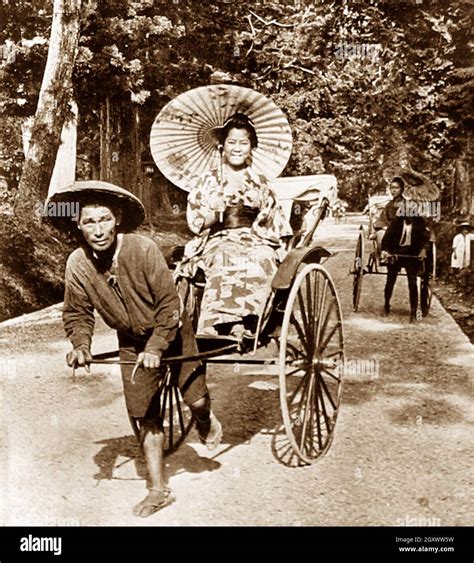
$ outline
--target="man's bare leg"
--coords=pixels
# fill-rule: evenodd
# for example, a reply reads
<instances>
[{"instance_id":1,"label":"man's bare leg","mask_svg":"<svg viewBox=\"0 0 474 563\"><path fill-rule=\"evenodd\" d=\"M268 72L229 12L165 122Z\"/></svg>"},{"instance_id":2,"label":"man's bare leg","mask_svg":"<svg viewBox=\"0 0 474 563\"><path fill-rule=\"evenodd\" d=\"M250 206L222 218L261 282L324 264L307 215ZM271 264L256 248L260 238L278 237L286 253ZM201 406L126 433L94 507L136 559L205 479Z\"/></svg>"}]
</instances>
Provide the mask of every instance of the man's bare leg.
<instances>
[{"instance_id":1,"label":"man's bare leg","mask_svg":"<svg viewBox=\"0 0 474 563\"><path fill-rule=\"evenodd\" d=\"M148 471L150 482L150 488L157 489L161 489L165 487L164 468L164 457L163 453L164 441L164 435L163 430L154 425L149 423L144 427L143 444L143 449Z\"/></svg>"},{"instance_id":2,"label":"man's bare leg","mask_svg":"<svg viewBox=\"0 0 474 563\"><path fill-rule=\"evenodd\" d=\"M171 503L174 499L166 484L164 469L164 434L162 429L152 422L148 421L144 421L140 426L140 432L142 439L142 445L148 471L149 481L149 493L145 499L135 506L134 513L136 516L145 517L149 516L165 506Z\"/></svg>"},{"instance_id":3,"label":"man's bare leg","mask_svg":"<svg viewBox=\"0 0 474 563\"><path fill-rule=\"evenodd\" d=\"M206 395L189 406L197 425L199 435L201 442L205 443L208 449L211 450L215 449L219 444L222 438L222 426L211 410L211 402L210 397L207 393Z\"/></svg>"}]
</instances>

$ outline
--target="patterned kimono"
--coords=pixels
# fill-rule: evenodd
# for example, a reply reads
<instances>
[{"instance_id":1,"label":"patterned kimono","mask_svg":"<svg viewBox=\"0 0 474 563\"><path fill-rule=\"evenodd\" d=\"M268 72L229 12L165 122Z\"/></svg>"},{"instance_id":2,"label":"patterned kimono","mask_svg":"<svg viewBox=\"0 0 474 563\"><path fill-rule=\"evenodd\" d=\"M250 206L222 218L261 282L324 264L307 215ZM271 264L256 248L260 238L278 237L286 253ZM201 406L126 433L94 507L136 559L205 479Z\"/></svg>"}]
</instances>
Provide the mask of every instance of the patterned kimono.
<instances>
[{"instance_id":1,"label":"patterned kimono","mask_svg":"<svg viewBox=\"0 0 474 563\"><path fill-rule=\"evenodd\" d=\"M243 185L237 192L233 192L225 179L221 185L216 169L202 175L188 197L187 217L190 228L197 236L186 245L184 258L177 272L178 276L193 277L199 267L205 272L206 284L201 304L201 312L197 330L199 334L213 334L217 323L237 323L250 315L260 316L271 291L271 283L277 269L277 251L282 248L282 237L291 236L292 231L275 196L266 179L247 168ZM222 209L240 204L259 210L251 227L215 230L216 224L204 228L205 217L216 208L216 200Z\"/></svg>"}]
</instances>

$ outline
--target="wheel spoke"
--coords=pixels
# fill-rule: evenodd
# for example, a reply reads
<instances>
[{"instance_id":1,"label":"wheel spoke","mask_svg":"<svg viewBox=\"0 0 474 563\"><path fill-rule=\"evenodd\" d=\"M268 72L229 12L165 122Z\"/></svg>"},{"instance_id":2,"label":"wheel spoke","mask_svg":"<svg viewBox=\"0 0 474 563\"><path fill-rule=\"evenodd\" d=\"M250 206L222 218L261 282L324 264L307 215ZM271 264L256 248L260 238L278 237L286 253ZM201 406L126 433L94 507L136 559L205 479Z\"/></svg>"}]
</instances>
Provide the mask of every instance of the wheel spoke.
<instances>
[{"instance_id":1,"label":"wheel spoke","mask_svg":"<svg viewBox=\"0 0 474 563\"><path fill-rule=\"evenodd\" d=\"M325 354L325 357L328 358L337 355L342 355L343 351L344 350L340 349L336 351L328 354Z\"/></svg>"},{"instance_id":2,"label":"wheel spoke","mask_svg":"<svg viewBox=\"0 0 474 563\"><path fill-rule=\"evenodd\" d=\"M316 403L316 409L317 415L316 419L318 436L318 441L319 449L322 449L323 446L322 441L322 432L320 419L319 410L319 405L318 401L319 393L319 382L317 378L315 388L316 400L315 405Z\"/></svg>"},{"instance_id":3,"label":"wheel spoke","mask_svg":"<svg viewBox=\"0 0 474 563\"><path fill-rule=\"evenodd\" d=\"M319 312L317 308L318 307L319 289L319 277L317 273L315 273L314 276L314 291L313 312L312 325L312 329L313 339L316 332L316 322L319 315Z\"/></svg>"},{"instance_id":4,"label":"wheel spoke","mask_svg":"<svg viewBox=\"0 0 474 563\"><path fill-rule=\"evenodd\" d=\"M327 414L325 403L323 399L322 393L318 393L317 400L319 400L321 404L323 415L325 422L328 434L332 433L330 427L329 422L329 418Z\"/></svg>"},{"instance_id":5,"label":"wheel spoke","mask_svg":"<svg viewBox=\"0 0 474 563\"><path fill-rule=\"evenodd\" d=\"M177 405L177 409L180 427L182 435L186 434L185 433L185 428L182 410L180 406L179 392L178 391L177 387L174 387L175 396Z\"/></svg>"},{"instance_id":6,"label":"wheel spoke","mask_svg":"<svg viewBox=\"0 0 474 563\"><path fill-rule=\"evenodd\" d=\"M332 299L329 305L323 322L319 334L319 339L317 340L317 344L318 346L321 339L324 335L334 306L335 301L336 300Z\"/></svg>"},{"instance_id":7,"label":"wheel spoke","mask_svg":"<svg viewBox=\"0 0 474 563\"><path fill-rule=\"evenodd\" d=\"M319 344L321 336L321 316L324 309L326 298L328 284L328 280L326 279L325 279L319 307L318 321L316 337L316 345L319 346Z\"/></svg>"},{"instance_id":8,"label":"wheel spoke","mask_svg":"<svg viewBox=\"0 0 474 563\"><path fill-rule=\"evenodd\" d=\"M311 407L310 409L311 402L311 398L313 386L313 382L314 378L311 376L310 381L309 391L307 394L305 404L305 411L304 415L302 432L301 436L300 445L300 449L302 450L304 446L305 441L306 431L308 420L308 412L311 418Z\"/></svg>"},{"instance_id":9,"label":"wheel spoke","mask_svg":"<svg viewBox=\"0 0 474 563\"><path fill-rule=\"evenodd\" d=\"M339 383L341 383L341 378L337 377L337 376L330 372L328 368L323 367L321 370L334 379Z\"/></svg>"},{"instance_id":10,"label":"wheel spoke","mask_svg":"<svg viewBox=\"0 0 474 563\"><path fill-rule=\"evenodd\" d=\"M306 359L307 357L308 356L304 354L296 346L291 343L292 342L287 341L286 343L287 347L289 347L298 355Z\"/></svg>"},{"instance_id":11,"label":"wheel spoke","mask_svg":"<svg viewBox=\"0 0 474 563\"><path fill-rule=\"evenodd\" d=\"M308 343L302 330L293 312L292 311L291 318L293 322L293 325L296 330L301 341L308 354L309 354L309 350Z\"/></svg>"},{"instance_id":12,"label":"wheel spoke","mask_svg":"<svg viewBox=\"0 0 474 563\"><path fill-rule=\"evenodd\" d=\"M334 335L336 331L337 330L338 330L341 324L339 320L330 332L329 334L324 341L319 347L320 352L324 351L329 342Z\"/></svg>"},{"instance_id":13,"label":"wheel spoke","mask_svg":"<svg viewBox=\"0 0 474 563\"><path fill-rule=\"evenodd\" d=\"M319 378L319 380L321 384L322 390L323 388L334 410L337 410L337 407L333 399L332 398L330 393L324 380L325 379Z\"/></svg>"},{"instance_id":14,"label":"wheel spoke","mask_svg":"<svg viewBox=\"0 0 474 563\"><path fill-rule=\"evenodd\" d=\"M309 455L311 455L312 451L316 451L313 445L314 433L314 396L317 383L315 378L314 383L312 387L312 391L310 399L310 409L309 430L308 436L309 438L309 444L307 450Z\"/></svg>"},{"instance_id":15,"label":"wheel spoke","mask_svg":"<svg viewBox=\"0 0 474 563\"><path fill-rule=\"evenodd\" d=\"M306 377L304 388L303 388L299 404L297 410L297 414L296 412L297 419L299 418L299 414L302 410L302 408L303 404L306 399L307 391L309 386L311 382L311 375L308 377ZM301 421L300 419L300 423L301 425Z\"/></svg>"},{"instance_id":16,"label":"wheel spoke","mask_svg":"<svg viewBox=\"0 0 474 563\"><path fill-rule=\"evenodd\" d=\"M162 398L160 408L160 420L162 424L164 423L166 407L166 404L168 392L168 386L166 382L163 385L161 393L162 393Z\"/></svg>"},{"instance_id":17,"label":"wheel spoke","mask_svg":"<svg viewBox=\"0 0 474 563\"><path fill-rule=\"evenodd\" d=\"M298 392L301 388L301 387L305 382L305 377L302 377L298 383L298 384L292 395L290 399L289 404L292 404Z\"/></svg>"},{"instance_id":18,"label":"wheel spoke","mask_svg":"<svg viewBox=\"0 0 474 563\"><path fill-rule=\"evenodd\" d=\"M307 363L305 364L301 364L303 365L299 366L290 372L289 371L286 375L287 377L291 376L300 371L305 370L312 365L311 363Z\"/></svg>"},{"instance_id":19,"label":"wheel spoke","mask_svg":"<svg viewBox=\"0 0 474 563\"><path fill-rule=\"evenodd\" d=\"M310 324L311 320L307 318L306 313L303 297L301 293L301 289L300 287L297 293L299 307L304 327L309 340L313 339L312 338L311 333L311 328ZM308 291L308 284L307 286L307 290L308 310L311 311L309 303L311 302L311 297Z\"/></svg>"},{"instance_id":20,"label":"wheel spoke","mask_svg":"<svg viewBox=\"0 0 474 563\"><path fill-rule=\"evenodd\" d=\"M169 439L170 449L173 445L173 429L174 431L173 425L174 427L173 420L173 392L174 386L170 384L169 395L169 419L170 423L169 432Z\"/></svg>"}]
</instances>

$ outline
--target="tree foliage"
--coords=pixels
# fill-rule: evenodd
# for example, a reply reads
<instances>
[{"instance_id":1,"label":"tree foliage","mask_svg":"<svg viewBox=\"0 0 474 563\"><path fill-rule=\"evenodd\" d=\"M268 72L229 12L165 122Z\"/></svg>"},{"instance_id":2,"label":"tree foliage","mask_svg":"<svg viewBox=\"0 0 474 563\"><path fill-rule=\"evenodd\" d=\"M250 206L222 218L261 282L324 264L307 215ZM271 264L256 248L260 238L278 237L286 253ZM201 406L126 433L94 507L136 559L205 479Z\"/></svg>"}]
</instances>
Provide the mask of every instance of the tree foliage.
<instances>
[{"instance_id":1,"label":"tree foliage","mask_svg":"<svg viewBox=\"0 0 474 563\"><path fill-rule=\"evenodd\" d=\"M410 155L414 167L426 172L438 171L446 159L453 158L462 148L468 102L472 100L472 71L464 68L469 25L470 7L468 2L373 1L365 4L353 1L336 2L272 1L251 3L223 2L211 4L195 1L165 2L118 0L101 0L84 3L80 47L73 79L82 115L93 114L106 96L140 106L147 126L165 102L184 90L218 80L249 86L269 95L286 111L295 134L295 148L287 174L334 172L343 183L363 185L374 190L381 182L381 171L388 161ZM11 100L20 94L28 101L17 112L26 113L34 104L44 46L37 45L26 52L19 52L17 63L6 74ZM38 18L26 9L27 2L16 3L12 9L22 24L22 34L46 34L47 2L35 0ZM18 31L9 19L6 34L18 42Z\"/></svg>"},{"instance_id":2,"label":"tree foliage","mask_svg":"<svg viewBox=\"0 0 474 563\"><path fill-rule=\"evenodd\" d=\"M409 162L413 168L429 175L442 189L445 203L453 201L455 163L461 158L472 169L472 107L474 76L470 38L472 3L467 0L372 0L365 2L354 0L272 0L249 2L220 2L140 0L83 0L79 49L72 79L80 116L79 146L81 162L95 161L99 152L100 109L107 98L125 109L139 108L142 138L147 139L153 119L166 102L186 90L214 82L233 83L251 87L271 97L286 112L294 134L294 151L284 175L331 173L337 175L342 197L349 200L354 210L363 208L367 194L384 186L383 171L391 163ZM21 116L34 114L46 57L52 6L48 0L19 0L2 3L0 15L5 24L0 35L0 43L15 45L15 61L2 65L4 88L0 98L2 115ZM20 151L17 144L4 142L9 139L6 126L0 126L0 142L5 145L0 174L7 175L12 188ZM127 143L127 131L119 141Z\"/></svg>"}]
</instances>

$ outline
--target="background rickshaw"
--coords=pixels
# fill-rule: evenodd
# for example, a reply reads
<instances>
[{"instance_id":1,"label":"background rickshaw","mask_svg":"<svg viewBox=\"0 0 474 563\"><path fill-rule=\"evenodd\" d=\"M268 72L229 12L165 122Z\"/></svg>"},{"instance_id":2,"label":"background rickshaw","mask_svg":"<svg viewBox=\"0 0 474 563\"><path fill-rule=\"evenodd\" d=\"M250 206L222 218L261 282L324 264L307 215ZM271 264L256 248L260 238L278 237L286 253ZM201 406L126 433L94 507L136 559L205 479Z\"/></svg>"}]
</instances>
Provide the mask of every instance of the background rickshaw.
<instances>
[{"instance_id":1,"label":"background rickshaw","mask_svg":"<svg viewBox=\"0 0 474 563\"><path fill-rule=\"evenodd\" d=\"M341 400L344 353L343 325L341 307L334 283L321 261L331 254L313 241L314 233L337 195L337 182L333 175L324 175L278 178L291 153L291 132L283 114L269 99L246 88L219 85L190 90L169 102L160 113L152 128L150 147L156 163L164 175L179 187L187 189L199 173L220 160L214 132L234 111L243 111L252 118L259 138L259 143L254 164L257 170L265 169L267 177L273 178L274 189L294 232L287 244L286 253L272 281L272 289L250 345L243 349L241 340L225 336L198 337L199 353L195 356L163 358L162 363L165 372L162 381L161 417L164 421L167 451L172 451L183 441L192 423L189 411L182 401L175 379L173 365L198 358L205 362L263 364L267 373L270 367L279 378L279 396L284 432L275 432L274 450L278 459L288 465L312 463L327 451L332 441ZM178 292L196 327L204 281L198 274L195 279L183 279L178 285ZM187 168L185 175L180 164L189 152L191 145L198 147L190 153L194 155L194 170ZM171 262L176 262L182 254L182 247L170 252ZM110 362L110 354L95 355L95 362ZM136 435L138 431L136 420L131 421ZM202 124L198 127L188 126L190 121Z\"/></svg>"},{"instance_id":2,"label":"background rickshaw","mask_svg":"<svg viewBox=\"0 0 474 563\"><path fill-rule=\"evenodd\" d=\"M344 219L344 222L347 223L347 219L346 212L348 206L347 202L340 199L336 199L331 206L331 211L334 218L336 224L339 224L342 219Z\"/></svg>"},{"instance_id":3,"label":"background rickshaw","mask_svg":"<svg viewBox=\"0 0 474 563\"><path fill-rule=\"evenodd\" d=\"M391 199L390 194L375 194L368 197L368 203L364 211L368 213L369 223L367 231L362 224L359 229L353 265L351 272L353 280L352 302L354 311L358 312L363 278L366 275L387 275L386 264L381 261L381 252L375 230L375 225L386 205ZM433 285L436 277L436 246L434 230L432 221L428 220L427 227L431 233L426 250L426 257L402 255L421 262L418 272L419 293L420 298L416 315L418 321L422 318L422 306L426 315L429 311L432 298ZM437 190L420 174L422 183L416 184L405 190L409 200L417 198L432 199ZM402 176L404 170L396 169L392 171L393 177L397 175ZM413 171L405 175L413 182ZM400 255L392 255L391 259L397 259ZM366 243L370 247L366 252Z\"/></svg>"}]
</instances>

